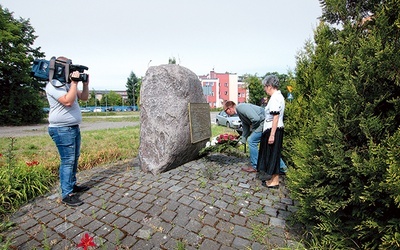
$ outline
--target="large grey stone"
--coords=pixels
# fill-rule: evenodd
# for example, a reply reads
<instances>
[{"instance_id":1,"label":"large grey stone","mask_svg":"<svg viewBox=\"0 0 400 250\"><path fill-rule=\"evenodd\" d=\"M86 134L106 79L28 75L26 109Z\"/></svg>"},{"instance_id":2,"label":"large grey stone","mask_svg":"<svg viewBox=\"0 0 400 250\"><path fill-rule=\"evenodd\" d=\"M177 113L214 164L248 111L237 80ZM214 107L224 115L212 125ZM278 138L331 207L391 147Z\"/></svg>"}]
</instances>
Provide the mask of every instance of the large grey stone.
<instances>
[{"instance_id":1,"label":"large grey stone","mask_svg":"<svg viewBox=\"0 0 400 250\"><path fill-rule=\"evenodd\" d=\"M139 158L141 169L146 172L151 172L155 174L170 170L197 158L201 149L205 146L207 141L202 141L192 144L191 142L188 103L206 103L200 82L196 74L184 67L173 64L167 65L153 66L148 69L142 83L140 94L140 115L141 123L140 133Z\"/></svg>"}]
</instances>

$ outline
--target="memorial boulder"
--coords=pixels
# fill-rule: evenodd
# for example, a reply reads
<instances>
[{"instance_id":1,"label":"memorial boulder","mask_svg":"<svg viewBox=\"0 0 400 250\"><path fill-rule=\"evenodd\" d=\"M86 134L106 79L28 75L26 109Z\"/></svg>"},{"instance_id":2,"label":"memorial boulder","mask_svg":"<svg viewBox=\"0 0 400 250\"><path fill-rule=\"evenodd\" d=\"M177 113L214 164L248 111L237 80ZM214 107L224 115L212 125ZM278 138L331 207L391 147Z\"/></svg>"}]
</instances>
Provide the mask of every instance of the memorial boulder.
<instances>
[{"instance_id":1,"label":"memorial boulder","mask_svg":"<svg viewBox=\"0 0 400 250\"><path fill-rule=\"evenodd\" d=\"M198 158L200 150L205 147L207 141L211 133L209 107L205 99L200 82L196 74L184 67L173 64L153 66L148 69L142 83L140 93L140 132L139 159L141 169L146 172L151 172L155 174L167 171ZM197 130L201 130L207 133L200 135L199 139L193 141L193 133ZM198 112L190 113L191 104L199 105L200 109L195 109L196 105L191 107ZM190 123L195 120L197 124L194 126ZM200 122L204 124L198 124Z\"/></svg>"}]
</instances>

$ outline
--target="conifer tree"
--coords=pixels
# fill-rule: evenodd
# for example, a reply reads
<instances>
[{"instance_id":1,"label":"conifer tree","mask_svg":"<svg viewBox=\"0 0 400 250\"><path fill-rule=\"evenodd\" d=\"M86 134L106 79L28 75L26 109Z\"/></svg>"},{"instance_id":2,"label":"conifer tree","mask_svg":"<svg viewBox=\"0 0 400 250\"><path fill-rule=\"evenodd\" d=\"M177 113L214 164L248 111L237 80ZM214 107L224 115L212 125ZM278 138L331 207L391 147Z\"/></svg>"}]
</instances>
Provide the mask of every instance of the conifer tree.
<instances>
[{"instance_id":1,"label":"conifer tree","mask_svg":"<svg viewBox=\"0 0 400 250\"><path fill-rule=\"evenodd\" d=\"M130 100L132 106L136 106L139 101L139 97L141 84L141 79L137 78L134 72L132 70L128 78L127 79L126 87L127 89L128 100Z\"/></svg>"},{"instance_id":2,"label":"conifer tree","mask_svg":"<svg viewBox=\"0 0 400 250\"><path fill-rule=\"evenodd\" d=\"M299 202L299 209L296 215L298 220L308 225L313 236L319 239L320 247L338 249L351 248L374 249L397 249L400 245L400 72L400 39L400 5L398 0L378 1L339 1L320 1L323 8L322 22L315 31L314 41L307 42L303 51L298 54L294 87L295 100L289 105L285 113L288 121L285 125L285 146L290 155L294 167L288 174L288 185L294 198Z\"/></svg>"}]
</instances>

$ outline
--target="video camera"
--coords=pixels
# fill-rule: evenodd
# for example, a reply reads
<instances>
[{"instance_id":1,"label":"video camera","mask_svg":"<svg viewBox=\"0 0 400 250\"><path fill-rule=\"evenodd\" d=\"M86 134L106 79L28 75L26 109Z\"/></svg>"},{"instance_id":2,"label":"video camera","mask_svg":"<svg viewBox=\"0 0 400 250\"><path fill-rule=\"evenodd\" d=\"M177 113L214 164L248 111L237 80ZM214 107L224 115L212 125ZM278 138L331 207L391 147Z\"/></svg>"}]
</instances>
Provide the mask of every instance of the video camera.
<instances>
[{"instance_id":1,"label":"video camera","mask_svg":"<svg viewBox=\"0 0 400 250\"><path fill-rule=\"evenodd\" d=\"M81 65L75 65L71 64L69 68L69 72L79 71L80 73L79 77L77 78L71 77L72 80L77 81L87 82L89 77L89 75L83 72L86 70L88 70L88 67Z\"/></svg>"},{"instance_id":2,"label":"video camera","mask_svg":"<svg viewBox=\"0 0 400 250\"><path fill-rule=\"evenodd\" d=\"M73 62L69 59L65 61L52 57L50 61L43 59L35 59L33 63L31 72L33 77L37 78L38 80L45 81L51 81L52 79L56 79L63 83L71 82L71 80L78 81L87 82L89 78L88 74L84 73L85 70L88 70L88 67L81 65L76 65L71 63ZM70 77L70 73L75 71L79 71L80 73L79 78L74 78Z\"/></svg>"}]
</instances>

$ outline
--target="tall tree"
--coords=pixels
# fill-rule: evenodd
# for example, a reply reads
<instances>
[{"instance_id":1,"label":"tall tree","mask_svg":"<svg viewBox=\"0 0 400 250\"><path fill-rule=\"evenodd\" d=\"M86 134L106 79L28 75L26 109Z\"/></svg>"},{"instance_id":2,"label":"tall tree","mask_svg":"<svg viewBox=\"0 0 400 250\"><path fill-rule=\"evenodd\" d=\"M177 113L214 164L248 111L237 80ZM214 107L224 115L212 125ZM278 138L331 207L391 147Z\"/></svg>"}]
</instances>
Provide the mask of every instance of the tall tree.
<instances>
[{"instance_id":1,"label":"tall tree","mask_svg":"<svg viewBox=\"0 0 400 250\"><path fill-rule=\"evenodd\" d=\"M88 106L98 106L99 104L98 100L96 98L96 94L95 89L92 89L92 91L90 91L90 93L88 101Z\"/></svg>"},{"instance_id":2,"label":"tall tree","mask_svg":"<svg viewBox=\"0 0 400 250\"><path fill-rule=\"evenodd\" d=\"M127 79L126 87L127 89L128 100L129 100L131 105L134 106L138 106L137 104L139 100L140 93L141 79L137 78L134 72L132 70L130 74L130 75Z\"/></svg>"},{"instance_id":3,"label":"tall tree","mask_svg":"<svg viewBox=\"0 0 400 250\"><path fill-rule=\"evenodd\" d=\"M249 92L249 95L248 102L256 105L260 105L260 101L264 96L265 98L265 92L263 87L261 83L261 79L256 75L245 75L244 78L246 85L245 85Z\"/></svg>"},{"instance_id":4,"label":"tall tree","mask_svg":"<svg viewBox=\"0 0 400 250\"><path fill-rule=\"evenodd\" d=\"M31 64L36 56L39 58L45 55L40 52L40 48L31 48L36 38L34 34L34 30L31 26L29 20L25 20L21 18L18 20L13 17L13 13L0 5L0 100L0 125L16 125L37 123L42 121L44 117L44 113L42 110L45 101L41 92L43 86L36 80L30 76Z\"/></svg>"},{"instance_id":5,"label":"tall tree","mask_svg":"<svg viewBox=\"0 0 400 250\"><path fill-rule=\"evenodd\" d=\"M323 20L315 31L314 42L307 42L303 52L298 54L294 87L295 100L289 105L285 113L288 121L285 125L285 147L294 166L288 174L288 185L294 198L299 202L298 219L305 223L319 241L320 249L396 249L400 244L400 150L400 56L398 52L400 45L400 6L398 0L379 1L375 0L361 1L338 0L334 1L320 1L323 8Z\"/></svg>"},{"instance_id":6,"label":"tall tree","mask_svg":"<svg viewBox=\"0 0 400 250\"><path fill-rule=\"evenodd\" d=\"M122 99L121 95L118 94L114 91L108 91L110 92L104 95L103 96L101 100L101 105L104 106L107 104L109 106L113 106L122 105Z\"/></svg>"}]
</instances>

